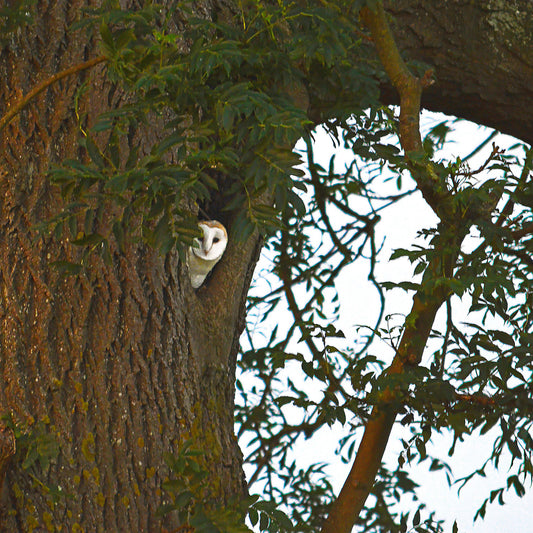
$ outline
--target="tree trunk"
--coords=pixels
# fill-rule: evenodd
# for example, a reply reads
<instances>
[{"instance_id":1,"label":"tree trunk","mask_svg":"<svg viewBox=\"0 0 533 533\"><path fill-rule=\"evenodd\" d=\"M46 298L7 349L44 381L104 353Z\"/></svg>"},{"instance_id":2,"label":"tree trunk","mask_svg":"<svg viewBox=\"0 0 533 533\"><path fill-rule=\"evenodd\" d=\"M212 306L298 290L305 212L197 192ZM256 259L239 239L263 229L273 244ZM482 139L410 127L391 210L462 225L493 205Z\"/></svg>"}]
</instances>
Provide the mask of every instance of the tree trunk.
<instances>
[{"instance_id":1,"label":"tree trunk","mask_svg":"<svg viewBox=\"0 0 533 533\"><path fill-rule=\"evenodd\" d=\"M422 103L424 108L449 114L491 127L532 144L533 140L533 25L533 3L529 0L486 0L473 2L466 0L433 1L419 0L397 0L387 2L387 9L392 16L395 36L402 54L409 60L421 61L435 68L436 83L424 91ZM391 88L384 88L384 96L387 101L394 101L396 97Z\"/></svg>"},{"instance_id":2,"label":"tree trunk","mask_svg":"<svg viewBox=\"0 0 533 533\"><path fill-rule=\"evenodd\" d=\"M105 66L100 65L54 84L38 96L0 135L0 163L0 414L11 416L28 434L18 439L20 457L6 468L2 498L4 531L29 531L36 529L75 531L158 531L179 526L176 516L154 517L158 506L168 500L160 485L169 474L163 455L178 453L183 442L191 439L195 448L205 452L204 465L210 472L210 493L221 502L245 493L240 454L233 432L234 370L239 336L243 326L245 297L260 246L256 234L243 245L232 242L207 285L194 292L175 253L164 257L143 246L130 244L124 253L115 252L111 268L95 257L84 275L63 278L49 264L56 259L76 260L75 253L61 238L36 239L33 226L58 210L61 200L45 178L50 165L69 157L78 158L79 127L73 108L74 97L84 81L89 85L81 104L90 119L117 104L124 95L105 80ZM405 55L436 66L437 83L423 95L425 106L492 126L531 142L533 138L531 3L527 0L489 2L398 0L390 9L397 18L396 32ZM85 7L101 4L95 0L39 1L32 26L20 30L0 47L0 114L37 84L61 70L98 56L95 39L69 29ZM1 429L0 461L13 442L7 426ZM205 14L214 9L215 0L194 3ZM141 144L158 131L133 135L131 142Z\"/></svg>"},{"instance_id":3,"label":"tree trunk","mask_svg":"<svg viewBox=\"0 0 533 533\"><path fill-rule=\"evenodd\" d=\"M8 466L3 489L3 531L59 530L68 531L156 531L179 526L174 512L163 519L154 516L158 507L169 499L160 484L169 474L163 455L177 454L183 441L191 439L193 447L206 453L201 465L210 471L210 495L222 502L245 494L240 452L233 433L234 371L239 336L243 326L245 297L257 254L257 235L238 248L231 242L210 283L194 292L175 253L164 256L141 245L130 245L124 254L114 253L114 266L108 267L96 256L83 275L63 277L49 265L56 259L75 260L74 251L61 238L36 239L33 225L56 211L61 199L45 178L50 165L78 155L79 130L73 108L74 95L84 81L90 87L81 103L90 120L124 96L106 80L104 65L65 79L40 94L2 133L0 151L0 375L0 414L11 416L29 434L18 442L20 456ZM68 28L88 4L79 0L72 2L40 1L34 23L11 39L0 53L0 109L4 109L43 80L61 70L98 55L94 39L87 39L85 31L72 32ZM138 134L132 142L143 143Z\"/></svg>"}]
</instances>

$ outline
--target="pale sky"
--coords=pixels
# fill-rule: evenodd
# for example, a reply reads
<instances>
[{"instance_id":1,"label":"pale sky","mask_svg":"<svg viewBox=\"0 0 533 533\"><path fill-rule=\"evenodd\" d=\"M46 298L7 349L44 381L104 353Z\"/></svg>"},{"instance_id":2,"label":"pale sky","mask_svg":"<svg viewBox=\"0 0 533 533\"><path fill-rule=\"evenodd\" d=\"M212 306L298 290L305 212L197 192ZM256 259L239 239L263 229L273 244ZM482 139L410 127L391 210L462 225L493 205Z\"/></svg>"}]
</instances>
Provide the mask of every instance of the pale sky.
<instances>
[{"instance_id":1,"label":"pale sky","mask_svg":"<svg viewBox=\"0 0 533 533\"><path fill-rule=\"evenodd\" d=\"M530 490L521 500L511 488L503 498L508 504L502 507L495 503L488 506L485 520L472 523L475 511L492 490L506 485L507 472L503 466L483 479L469 482L458 497L455 488L449 489L443 472L426 472L429 465L412 466L412 478L421 485L417 492L420 501L426 503L428 509L436 511L437 518L446 518L445 531L451 531L453 521L456 517L460 533L517 533L533 531L533 494ZM384 211L378 230L385 239L376 273L377 280L411 280L413 266L406 260L387 261L394 248L410 248L418 230L435 225L436 217L417 193ZM345 268L336 284L340 297L341 309L339 322L334 325L352 339L357 335L357 324L373 324L378 311L377 291L367 282L368 266L356 263ZM458 447L453 458L446 457L452 439L445 435L432 439L433 445L428 452L449 462L457 479L481 465L491 452L490 433L483 437L474 436ZM349 465L343 464L334 454L340 434L334 429L321 431L314 439L305 442L294 452L303 465L317 460L316 451L318 446L321 461L332 461L329 470L337 494L349 470ZM482 130L476 125L461 121L446 148L446 156L465 156L488 136L489 130ZM409 313L412 295L395 289L387 301L387 313ZM325 135L318 135L315 146L315 159L326 168L332 153L332 146ZM405 429L398 427L391 437L385 458L391 469L395 467L401 446L399 436ZM351 154L336 148L336 162L341 170ZM422 124L435 124L443 120L445 116L425 113ZM501 135L494 140L502 148L514 144L517 140ZM374 344L370 351L375 353L392 352L388 347ZM263 265L268 266L268 260L263 257ZM282 323L279 313L276 320ZM507 465L503 459L500 465Z\"/></svg>"}]
</instances>

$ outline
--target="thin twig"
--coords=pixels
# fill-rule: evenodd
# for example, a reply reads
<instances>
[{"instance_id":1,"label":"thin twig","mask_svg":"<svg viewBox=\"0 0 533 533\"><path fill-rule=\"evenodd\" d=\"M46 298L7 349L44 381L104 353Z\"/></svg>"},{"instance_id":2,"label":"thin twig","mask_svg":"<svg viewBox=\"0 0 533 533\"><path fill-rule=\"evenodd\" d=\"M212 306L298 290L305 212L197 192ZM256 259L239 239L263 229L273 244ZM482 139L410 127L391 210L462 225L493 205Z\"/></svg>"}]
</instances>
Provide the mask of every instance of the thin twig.
<instances>
[{"instance_id":1,"label":"thin twig","mask_svg":"<svg viewBox=\"0 0 533 533\"><path fill-rule=\"evenodd\" d=\"M4 129L19 112L26 107L31 100L51 85L56 82L66 77L88 69L107 60L106 56L102 55L80 64L79 64L57 73L40 83L36 86L16 103L0 120L0 133Z\"/></svg>"},{"instance_id":2,"label":"thin twig","mask_svg":"<svg viewBox=\"0 0 533 533\"><path fill-rule=\"evenodd\" d=\"M452 312L451 301L450 296L446 301L446 312L447 316L446 321L446 329L442 346L441 350L441 354L440 367L438 370L438 376L442 379L444 373L445 365L445 361L447 353L450 336L453 327Z\"/></svg>"}]
</instances>

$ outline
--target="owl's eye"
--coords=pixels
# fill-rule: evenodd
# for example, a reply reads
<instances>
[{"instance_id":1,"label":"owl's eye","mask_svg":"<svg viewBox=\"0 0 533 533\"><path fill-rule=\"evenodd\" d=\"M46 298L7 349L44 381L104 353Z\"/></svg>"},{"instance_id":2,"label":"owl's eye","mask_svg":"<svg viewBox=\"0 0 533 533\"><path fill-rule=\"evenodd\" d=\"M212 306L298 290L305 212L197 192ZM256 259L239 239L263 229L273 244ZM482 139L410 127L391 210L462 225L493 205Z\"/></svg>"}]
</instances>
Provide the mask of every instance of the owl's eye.
<instances>
[{"instance_id":1,"label":"owl's eye","mask_svg":"<svg viewBox=\"0 0 533 533\"><path fill-rule=\"evenodd\" d=\"M220 240L221 239L217 237L216 236L213 240L214 243L218 243Z\"/></svg>"}]
</instances>

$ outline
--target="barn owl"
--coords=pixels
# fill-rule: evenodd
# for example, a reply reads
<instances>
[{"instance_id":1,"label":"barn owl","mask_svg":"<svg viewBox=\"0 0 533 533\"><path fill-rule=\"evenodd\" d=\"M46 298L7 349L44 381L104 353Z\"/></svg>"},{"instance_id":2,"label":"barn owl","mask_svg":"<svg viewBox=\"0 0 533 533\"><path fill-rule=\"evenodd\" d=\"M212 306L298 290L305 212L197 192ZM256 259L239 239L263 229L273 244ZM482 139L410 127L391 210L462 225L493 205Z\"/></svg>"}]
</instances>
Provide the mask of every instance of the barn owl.
<instances>
[{"instance_id":1,"label":"barn owl","mask_svg":"<svg viewBox=\"0 0 533 533\"><path fill-rule=\"evenodd\" d=\"M203 233L203 238L198 238L194 240L194 245L188 249L187 260L192 287L196 289L201 286L206 277L220 259L225 251L228 239L226 230L222 224L217 221L203 221L198 224Z\"/></svg>"}]
</instances>

